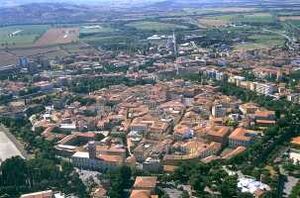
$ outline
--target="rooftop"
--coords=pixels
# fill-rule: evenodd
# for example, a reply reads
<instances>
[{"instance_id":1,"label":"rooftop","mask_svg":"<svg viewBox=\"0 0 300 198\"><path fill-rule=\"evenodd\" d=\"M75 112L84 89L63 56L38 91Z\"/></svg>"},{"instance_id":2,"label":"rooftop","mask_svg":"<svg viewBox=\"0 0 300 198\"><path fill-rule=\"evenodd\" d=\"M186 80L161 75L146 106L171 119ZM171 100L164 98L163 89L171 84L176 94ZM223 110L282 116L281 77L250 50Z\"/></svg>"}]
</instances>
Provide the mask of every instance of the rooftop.
<instances>
[{"instance_id":1,"label":"rooftop","mask_svg":"<svg viewBox=\"0 0 300 198\"><path fill-rule=\"evenodd\" d=\"M236 129L230 134L229 138L232 139L244 141L250 141L251 139L251 137L246 135L247 134L247 130L243 128L238 128Z\"/></svg>"},{"instance_id":2,"label":"rooftop","mask_svg":"<svg viewBox=\"0 0 300 198\"><path fill-rule=\"evenodd\" d=\"M295 145L300 146L300 136L293 138L291 142L291 143Z\"/></svg>"},{"instance_id":3,"label":"rooftop","mask_svg":"<svg viewBox=\"0 0 300 198\"><path fill-rule=\"evenodd\" d=\"M155 188L156 186L157 181L157 177L150 177L138 176L137 178L136 176L135 182L133 187L136 188Z\"/></svg>"}]
</instances>

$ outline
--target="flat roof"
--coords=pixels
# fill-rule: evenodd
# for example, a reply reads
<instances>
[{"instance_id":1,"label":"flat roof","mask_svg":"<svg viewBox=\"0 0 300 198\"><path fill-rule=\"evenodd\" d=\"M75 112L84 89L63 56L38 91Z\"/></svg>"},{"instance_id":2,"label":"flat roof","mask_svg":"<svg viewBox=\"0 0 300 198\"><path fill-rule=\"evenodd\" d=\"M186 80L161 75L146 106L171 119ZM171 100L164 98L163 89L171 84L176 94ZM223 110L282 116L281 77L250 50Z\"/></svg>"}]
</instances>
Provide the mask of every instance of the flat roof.
<instances>
[{"instance_id":1,"label":"flat roof","mask_svg":"<svg viewBox=\"0 0 300 198\"><path fill-rule=\"evenodd\" d=\"M89 158L89 153L87 152L77 152L71 157L84 158Z\"/></svg>"}]
</instances>

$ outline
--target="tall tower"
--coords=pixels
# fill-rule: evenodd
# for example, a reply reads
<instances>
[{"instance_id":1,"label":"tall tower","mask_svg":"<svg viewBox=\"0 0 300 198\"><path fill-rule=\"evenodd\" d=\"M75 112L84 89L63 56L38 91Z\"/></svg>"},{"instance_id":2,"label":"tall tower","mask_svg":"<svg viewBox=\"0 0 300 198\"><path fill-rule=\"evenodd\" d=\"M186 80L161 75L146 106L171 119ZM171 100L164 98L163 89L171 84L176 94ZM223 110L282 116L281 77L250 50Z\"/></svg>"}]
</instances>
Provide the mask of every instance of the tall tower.
<instances>
[{"instance_id":1,"label":"tall tower","mask_svg":"<svg viewBox=\"0 0 300 198\"><path fill-rule=\"evenodd\" d=\"M89 158L91 159L95 159L96 157L96 142L94 141L90 141L89 143L88 141L88 146Z\"/></svg>"}]
</instances>

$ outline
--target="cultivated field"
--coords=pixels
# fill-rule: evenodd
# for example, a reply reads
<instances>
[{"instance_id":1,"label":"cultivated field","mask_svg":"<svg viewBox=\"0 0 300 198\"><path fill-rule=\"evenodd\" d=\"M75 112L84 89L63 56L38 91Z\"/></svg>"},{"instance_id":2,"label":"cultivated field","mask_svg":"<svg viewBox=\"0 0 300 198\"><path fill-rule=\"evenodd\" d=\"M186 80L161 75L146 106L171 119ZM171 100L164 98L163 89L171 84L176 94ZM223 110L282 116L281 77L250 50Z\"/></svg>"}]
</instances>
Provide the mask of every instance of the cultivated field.
<instances>
[{"instance_id":1,"label":"cultivated field","mask_svg":"<svg viewBox=\"0 0 300 198\"><path fill-rule=\"evenodd\" d=\"M227 25L229 22L225 20L213 18L201 18L203 19L199 19L198 21L200 25L208 28L211 27L221 27Z\"/></svg>"},{"instance_id":2,"label":"cultivated field","mask_svg":"<svg viewBox=\"0 0 300 198\"><path fill-rule=\"evenodd\" d=\"M85 26L81 26L80 29L80 34L92 34L105 33L109 33L114 32L114 29L109 27L105 27L100 25L89 25Z\"/></svg>"},{"instance_id":3,"label":"cultivated field","mask_svg":"<svg viewBox=\"0 0 300 198\"><path fill-rule=\"evenodd\" d=\"M139 22L134 22L126 24L126 26L132 27L138 30L149 31L168 31L176 29L187 29L187 27L182 25L178 25L169 23L153 22L149 21L137 21Z\"/></svg>"},{"instance_id":4,"label":"cultivated field","mask_svg":"<svg viewBox=\"0 0 300 198\"><path fill-rule=\"evenodd\" d=\"M35 46L44 46L62 44L67 44L77 42L79 38L79 32L80 32L79 28L50 28L40 39L39 38L35 44Z\"/></svg>"},{"instance_id":5,"label":"cultivated field","mask_svg":"<svg viewBox=\"0 0 300 198\"><path fill-rule=\"evenodd\" d=\"M255 34L257 35L252 35L247 38L250 40L250 41L243 43L238 44L234 46L234 49L239 50L249 50L267 48L271 48L277 46L279 46L280 47L284 45L285 40L282 36L273 34Z\"/></svg>"},{"instance_id":6,"label":"cultivated field","mask_svg":"<svg viewBox=\"0 0 300 198\"><path fill-rule=\"evenodd\" d=\"M13 54L7 52L3 50L4 51L0 50L0 66L4 66L13 64L17 64L16 63L18 59L17 56L16 56Z\"/></svg>"},{"instance_id":7,"label":"cultivated field","mask_svg":"<svg viewBox=\"0 0 300 198\"><path fill-rule=\"evenodd\" d=\"M300 20L300 16L281 16L279 17L280 21L294 20Z\"/></svg>"},{"instance_id":8,"label":"cultivated field","mask_svg":"<svg viewBox=\"0 0 300 198\"><path fill-rule=\"evenodd\" d=\"M0 48L7 48L26 47L32 45L33 45L36 40L42 35L46 32L49 27L48 25L26 25L22 26L14 26L4 27L0 28Z\"/></svg>"}]
</instances>

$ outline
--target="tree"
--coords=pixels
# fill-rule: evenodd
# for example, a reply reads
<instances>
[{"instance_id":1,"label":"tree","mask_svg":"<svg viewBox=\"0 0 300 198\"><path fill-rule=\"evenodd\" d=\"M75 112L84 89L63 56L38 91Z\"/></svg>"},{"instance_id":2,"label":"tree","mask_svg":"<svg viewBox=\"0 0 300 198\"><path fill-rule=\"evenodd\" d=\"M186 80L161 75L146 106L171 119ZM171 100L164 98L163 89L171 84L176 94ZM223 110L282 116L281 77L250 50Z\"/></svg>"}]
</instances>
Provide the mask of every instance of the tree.
<instances>
[{"instance_id":1,"label":"tree","mask_svg":"<svg viewBox=\"0 0 300 198\"><path fill-rule=\"evenodd\" d=\"M1 177L1 184L4 186L19 186L26 185L26 181L27 177L26 173L27 171L27 167L25 161L21 157L17 156L18 157L13 157L9 159L8 159L1 164L1 168L0 169L2 174Z\"/></svg>"},{"instance_id":2,"label":"tree","mask_svg":"<svg viewBox=\"0 0 300 198\"><path fill-rule=\"evenodd\" d=\"M290 198L299 198L300 196L300 182L298 182L298 183L292 190L292 194L291 192Z\"/></svg>"},{"instance_id":3,"label":"tree","mask_svg":"<svg viewBox=\"0 0 300 198\"><path fill-rule=\"evenodd\" d=\"M109 188L108 194L110 197L115 198L120 198L127 197L128 195L127 191L125 191L125 189L129 189L132 185L131 177L132 173L130 168L126 166L123 166L114 171L110 171L107 175L108 178L111 183L110 190Z\"/></svg>"}]
</instances>

